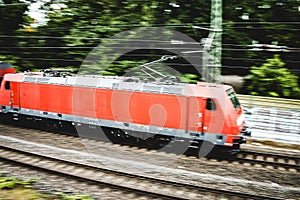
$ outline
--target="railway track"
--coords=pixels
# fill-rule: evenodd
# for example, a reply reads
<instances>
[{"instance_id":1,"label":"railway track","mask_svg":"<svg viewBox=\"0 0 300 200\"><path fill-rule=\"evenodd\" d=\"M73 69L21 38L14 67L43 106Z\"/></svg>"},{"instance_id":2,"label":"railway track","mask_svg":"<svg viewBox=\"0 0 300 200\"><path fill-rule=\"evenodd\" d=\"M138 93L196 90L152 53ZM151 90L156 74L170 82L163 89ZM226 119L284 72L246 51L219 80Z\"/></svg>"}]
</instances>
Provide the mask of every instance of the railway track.
<instances>
[{"instance_id":1,"label":"railway track","mask_svg":"<svg viewBox=\"0 0 300 200\"><path fill-rule=\"evenodd\" d=\"M115 189L145 196L149 198L170 199L200 199L206 196L210 196L219 198L242 199L282 199L277 197L267 196L263 196L252 194L242 193L220 189L193 185L171 181L137 175L105 169L90 165L78 163L45 155L38 154L2 145L0 145L0 160L36 170L42 171L73 179L99 185L103 185L111 187Z\"/></svg>"},{"instance_id":2,"label":"railway track","mask_svg":"<svg viewBox=\"0 0 300 200\"><path fill-rule=\"evenodd\" d=\"M270 167L268 166L275 168L275 169L280 168L287 170L291 169L296 171L299 172L300 170L300 156L285 154L272 153L263 151L254 151L246 149L245 150L241 150L237 155L233 157L228 159L229 162L236 161L242 164L247 163L253 165L259 165L263 167ZM17 127L13 127L9 125L0 124L0 127L5 129L9 131L10 130L18 132L21 131L21 132L27 130L27 128Z\"/></svg>"},{"instance_id":3,"label":"railway track","mask_svg":"<svg viewBox=\"0 0 300 200\"><path fill-rule=\"evenodd\" d=\"M264 166L271 166L275 168L282 168L287 170L292 169L297 171L298 173L300 170L300 156L292 155L283 155L275 153L261 152L257 152L249 150L242 150L237 156L236 158L239 162L244 163L244 162L252 164L258 164Z\"/></svg>"}]
</instances>

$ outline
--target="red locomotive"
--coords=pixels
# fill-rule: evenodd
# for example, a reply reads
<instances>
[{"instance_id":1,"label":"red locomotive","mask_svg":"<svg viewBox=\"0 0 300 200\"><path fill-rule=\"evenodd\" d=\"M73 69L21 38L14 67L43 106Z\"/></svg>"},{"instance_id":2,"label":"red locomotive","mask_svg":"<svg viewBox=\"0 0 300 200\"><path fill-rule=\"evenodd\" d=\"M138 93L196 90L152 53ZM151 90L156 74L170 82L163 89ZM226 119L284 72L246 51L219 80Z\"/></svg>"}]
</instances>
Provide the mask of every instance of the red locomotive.
<instances>
[{"instance_id":1,"label":"red locomotive","mask_svg":"<svg viewBox=\"0 0 300 200\"><path fill-rule=\"evenodd\" d=\"M162 81L146 82L137 78L100 76L76 76L60 75L61 71L49 70L44 72L10 73L5 72L5 76L1 79L0 96L0 113L5 114L11 114L15 120L19 120L20 116L35 121L43 121L54 123L69 122L76 126L98 127L108 130L109 137L133 137L156 144L160 144L184 141L189 143L189 147L200 148L204 142L209 145L234 152L238 151L241 143L245 143L245 136L250 135L246 128L243 111L232 87L225 85L200 82L193 84L178 83Z\"/></svg>"}]
</instances>

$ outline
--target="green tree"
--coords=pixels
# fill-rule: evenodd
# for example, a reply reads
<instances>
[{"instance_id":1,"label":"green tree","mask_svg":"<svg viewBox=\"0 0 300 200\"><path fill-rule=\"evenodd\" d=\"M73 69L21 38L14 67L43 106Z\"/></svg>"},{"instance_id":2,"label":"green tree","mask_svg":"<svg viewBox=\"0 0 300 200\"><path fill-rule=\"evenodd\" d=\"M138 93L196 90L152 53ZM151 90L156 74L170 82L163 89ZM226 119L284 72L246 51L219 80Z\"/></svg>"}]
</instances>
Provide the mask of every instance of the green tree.
<instances>
[{"instance_id":1,"label":"green tree","mask_svg":"<svg viewBox=\"0 0 300 200\"><path fill-rule=\"evenodd\" d=\"M299 4L299 0L290 0L286 1L278 0L262 0L258 1L254 0L231 0L229 1L223 1L223 19L224 23L223 30L223 58L222 62L224 66L243 66L240 68L223 68L223 72L231 74L231 73L245 75L248 73L249 67L255 65L259 66L274 53L270 51L250 51L248 45L251 45L253 40L261 44L267 44L276 43L280 46L287 46L293 48L299 48L300 43L299 24L299 12L298 8ZM279 53L281 58L286 64L287 68L292 69L300 75L295 59L299 53L295 51L284 51Z\"/></svg>"},{"instance_id":2,"label":"green tree","mask_svg":"<svg viewBox=\"0 0 300 200\"><path fill-rule=\"evenodd\" d=\"M123 1L111 0L86 1L82 0L70 0L64 1L58 0L46 1L42 9L47 13L47 23L32 30L30 28L30 20L26 13L28 5L22 2L32 2L36 0L0 0L0 59L12 60L24 70L35 68L62 67L70 66L79 67L84 59L91 50L100 43L102 38L109 38L118 33L138 27L153 26L166 28L178 31L188 35L198 41L208 36L208 30L193 29L192 25L209 28L210 18L210 0L206 1L192 0L188 1L184 0L161 1L155 0L150 1L130 0ZM273 51L249 51L249 45L254 41L264 44L278 43L279 46L287 46L292 48L278 53L288 69L294 70L300 77L300 71L297 66L300 41L299 27L299 0L263 0L259 1L249 0L232 0L223 2L223 43L222 74L233 74L246 75L252 65L259 66L272 55ZM145 59L145 57L127 55L128 60L137 61ZM126 65L122 71L122 65L114 68L118 70L117 74L128 69ZM183 72L190 73L189 67L182 67ZM146 60L156 60L151 55ZM120 65L129 64L124 62Z\"/></svg>"},{"instance_id":3,"label":"green tree","mask_svg":"<svg viewBox=\"0 0 300 200\"><path fill-rule=\"evenodd\" d=\"M284 67L285 63L280 59L279 55L274 55L274 57L269 59L259 67L253 66L250 71L251 73L249 77L248 84L248 89L251 95L274 96L272 97L300 98L300 89L297 81L298 77L290 72L287 68Z\"/></svg>"},{"instance_id":4,"label":"green tree","mask_svg":"<svg viewBox=\"0 0 300 200\"><path fill-rule=\"evenodd\" d=\"M2 0L0 3L0 60L8 61L12 64L16 64L19 59L17 55L20 50L15 48L17 47L19 42L18 35L19 35L18 31L24 27L28 18L26 12L28 8L29 3L25 3L24 1L18 0Z\"/></svg>"}]
</instances>

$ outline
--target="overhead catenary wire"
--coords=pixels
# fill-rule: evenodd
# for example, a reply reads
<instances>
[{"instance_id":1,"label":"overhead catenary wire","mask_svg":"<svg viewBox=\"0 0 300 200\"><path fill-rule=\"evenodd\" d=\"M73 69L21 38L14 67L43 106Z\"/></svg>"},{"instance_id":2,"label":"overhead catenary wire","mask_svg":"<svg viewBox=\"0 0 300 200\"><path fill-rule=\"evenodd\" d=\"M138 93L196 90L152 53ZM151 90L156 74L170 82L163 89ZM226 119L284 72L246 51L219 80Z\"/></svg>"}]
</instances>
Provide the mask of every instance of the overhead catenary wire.
<instances>
[{"instance_id":1,"label":"overhead catenary wire","mask_svg":"<svg viewBox=\"0 0 300 200\"><path fill-rule=\"evenodd\" d=\"M71 53L67 51L68 52L57 52L47 51L47 49L42 50L44 51L38 50L40 51L25 51L21 52L25 55L33 53L37 55L44 54L51 55L55 55L56 59L59 56L63 56L70 57L78 55L76 56L81 56L85 57L85 55L81 52L73 52ZM135 53L128 53L123 56L130 57L160 57L166 54L163 53L159 54L155 53L153 54ZM263 62L266 60L264 59L254 58L234 57L222 57L223 60L234 60L253 61L258 61ZM286 59L285 62L294 63L300 63L300 60L292 60ZM0 48L0 53L15 53L15 51L6 51L8 50L3 51L2 52ZM191 58L196 58L199 56L191 54L187 56ZM116 54L106 53L104 54L107 56L112 56ZM21 58L28 59L30 58L23 57Z\"/></svg>"},{"instance_id":2,"label":"overhead catenary wire","mask_svg":"<svg viewBox=\"0 0 300 200\"><path fill-rule=\"evenodd\" d=\"M259 52L263 52L268 53L266 52L275 53L286 53L284 54L290 53L299 53L300 51L300 49L299 48L295 48L290 50L270 49L266 49L250 50L252 49L250 48L223 48L223 52L229 51L242 52L247 52L251 50L251 51ZM54 49L52 50L59 49L71 50L80 49L84 49L91 50L95 47L0 47L0 52L2 52L1 49L5 49L3 50L10 49L49 49L47 50ZM126 47L120 46L122 47L114 47L114 49L124 50L129 49L127 50L137 49L141 49L140 46L134 46ZM189 50L189 51L193 50L197 51L200 49L198 48L191 48L185 47L187 48L182 47L184 48L176 48L176 50L180 50L182 51ZM175 48L171 47L165 47L164 50L172 50ZM108 48L106 47L98 47L97 46L98 50L102 49L104 50ZM153 50L159 50L162 48L160 47L154 47ZM10 51L15 53L17 53L14 51Z\"/></svg>"},{"instance_id":3,"label":"overhead catenary wire","mask_svg":"<svg viewBox=\"0 0 300 200\"><path fill-rule=\"evenodd\" d=\"M29 60L46 61L56 61L58 60L64 62L77 62L81 63L83 60L68 59L46 58L16 58L16 60L24 60L22 59ZM181 67L188 66L195 66L193 67L202 66L198 64L200 63L166 63L167 65L174 66L183 66ZM251 67L247 66L231 65L222 65L222 68L242 69L248 69ZM113 66L123 66L122 61L117 61L119 60L115 61L114 62ZM296 72L300 71L300 69L288 69L291 71ZM299 60L298 62L300 62Z\"/></svg>"},{"instance_id":4,"label":"overhead catenary wire","mask_svg":"<svg viewBox=\"0 0 300 200\"><path fill-rule=\"evenodd\" d=\"M3 38L23 38L28 40L28 38L35 39L56 39L60 40L64 39L72 39L93 40L120 41L120 42L124 41L137 42L150 42L165 43L170 44L170 41L153 40L137 39L133 39L127 40L129 39L107 38L103 38L99 37L95 38L91 37L79 37L65 36L61 37L53 36L43 36L21 35L0 35L0 39ZM93 46L39 46L41 47L35 46L25 46L19 47L13 46L15 47L7 46L1 46L0 49L13 49L39 49L40 52L42 48L43 49L64 49L68 50L81 49L91 49L95 47ZM241 52L245 51L254 50L244 45L234 44L223 44L222 47L223 47L223 51L241 51ZM285 51L278 51L276 48L276 51L272 51L272 49L269 49L272 53L279 53L277 52L284 53L298 53L300 50L300 48L296 47L288 47L288 51L284 52ZM270 22L245 22L244 24L250 23L251 24L263 24L272 23ZM288 22L288 24L300 24L300 22ZM266 52L268 49L259 49L262 51ZM123 47L119 47L115 46L116 49L125 48ZM276 22L274 23L281 24L285 24L282 22ZM200 43L197 42L193 43L189 43L198 45ZM229 47L242 47L240 48L227 48ZM195 48L187 48L190 49L197 49ZM299 62L297 61L290 61L293 62ZM256 52L258 52L259 48L258 51L256 48ZM72 52L74 54L78 54L73 52ZM168 48L166 49L170 49L172 48ZM233 59L235 58L230 58Z\"/></svg>"},{"instance_id":5,"label":"overhead catenary wire","mask_svg":"<svg viewBox=\"0 0 300 200\"><path fill-rule=\"evenodd\" d=\"M263 27L245 26L232 26L228 27L224 26L223 28L223 32L226 33L227 30L242 29L258 30L270 30L277 31L275 30L282 31L299 31L300 29L296 27L298 27L300 23L299 24L295 24L292 26L290 25L286 27ZM76 27L79 30L86 29L86 31L93 31L98 32L98 30L95 30L95 27L99 28L102 27L106 29L111 29L115 28L114 26L106 25L102 25L98 26L94 26L88 27L90 26L84 27L86 26ZM153 27L160 28L184 28L189 29L192 27L188 26L174 26L167 25L163 26L148 26L149 28ZM49 31L53 30L54 31L67 31L69 30L65 27L47 27L48 32ZM22 30L22 29L19 31L27 32L26 29ZM140 26L140 28L147 28L144 26ZM125 31L130 29L125 29L119 31ZM33 27L33 29L38 30L38 29Z\"/></svg>"}]
</instances>

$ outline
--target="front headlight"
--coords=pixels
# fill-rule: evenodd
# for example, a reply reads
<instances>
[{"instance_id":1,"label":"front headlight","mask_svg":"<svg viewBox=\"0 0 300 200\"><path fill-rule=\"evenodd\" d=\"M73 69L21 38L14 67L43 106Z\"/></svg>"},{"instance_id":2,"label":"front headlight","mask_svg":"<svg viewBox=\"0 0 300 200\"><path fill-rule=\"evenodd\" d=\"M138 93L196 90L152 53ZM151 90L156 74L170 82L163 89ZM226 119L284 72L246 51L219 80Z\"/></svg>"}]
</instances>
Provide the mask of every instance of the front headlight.
<instances>
[{"instance_id":1,"label":"front headlight","mask_svg":"<svg viewBox=\"0 0 300 200\"><path fill-rule=\"evenodd\" d=\"M245 120L245 116L246 115L242 114L236 119L236 122L237 126L241 126Z\"/></svg>"}]
</instances>

